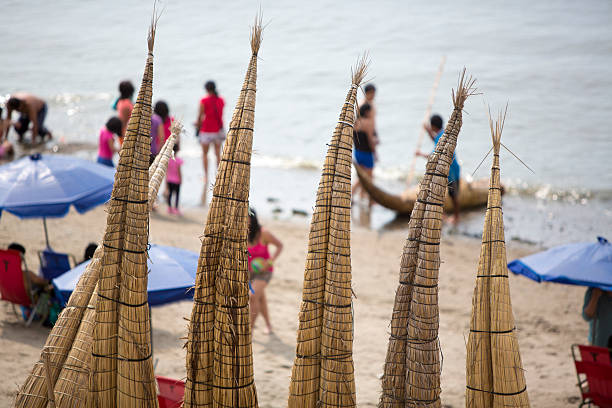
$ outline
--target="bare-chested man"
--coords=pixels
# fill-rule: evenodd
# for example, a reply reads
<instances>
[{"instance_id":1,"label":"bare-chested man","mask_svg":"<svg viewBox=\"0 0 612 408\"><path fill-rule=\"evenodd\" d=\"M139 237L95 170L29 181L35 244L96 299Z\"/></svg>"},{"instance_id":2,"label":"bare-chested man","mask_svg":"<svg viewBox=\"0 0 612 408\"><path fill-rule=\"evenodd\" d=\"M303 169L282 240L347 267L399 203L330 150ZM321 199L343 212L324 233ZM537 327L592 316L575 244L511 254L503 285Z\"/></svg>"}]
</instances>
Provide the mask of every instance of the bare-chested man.
<instances>
[{"instance_id":1,"label":"bare-chested man","mask_svg":"<svg viewBox=\"0 0 612 408\"><path fill-rule=\"evenodd\" d=\"M23 93L16 93L11 95L6 105L7 109L7 119L11 120L12 111L18 111L20 114L18 121L14 123L14 128L19 136L19 142L23 141L24 135L28 130L30 122L32 122L32 142L35 141L36 136L40 136L43 141L47 135L50 139L52 137L51 132L45 128L44 123L47 113L47 105L45 101L38 97L31 94ZM6 132L8 136L8 128Z\"/></svg>"}]
</instances>

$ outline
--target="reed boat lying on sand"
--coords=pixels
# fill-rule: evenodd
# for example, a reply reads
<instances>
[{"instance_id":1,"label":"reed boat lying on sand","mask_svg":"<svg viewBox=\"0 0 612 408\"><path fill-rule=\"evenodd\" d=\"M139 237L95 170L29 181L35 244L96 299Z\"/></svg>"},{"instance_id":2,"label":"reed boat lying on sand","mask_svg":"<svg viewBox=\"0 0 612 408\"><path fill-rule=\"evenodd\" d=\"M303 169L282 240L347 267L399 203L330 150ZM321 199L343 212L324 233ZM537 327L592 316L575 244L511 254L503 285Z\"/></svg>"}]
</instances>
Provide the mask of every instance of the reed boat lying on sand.
<instances>
[{"instance_id":1,"label":"reed boat lying on sand","mask_svg":"<svg viewBox=\"0 0 612 408\"><path fill-rule=\"evenodd\" d=\"M418 189L418 185L414 185L399 195L395 195L385 191L375 185L371 179L359 166L354 165L361 185L374 201L384 207L404 215L410 215L417 197ZM487 205L488 191L488 179L480 179L469 182L464 179L460 181L459 201L460 209L468 209ZM444 212L453 212L453 202L447 194L444 206ZM502 186L502 195L504 191Z\"/></svg>"}]
</instances>

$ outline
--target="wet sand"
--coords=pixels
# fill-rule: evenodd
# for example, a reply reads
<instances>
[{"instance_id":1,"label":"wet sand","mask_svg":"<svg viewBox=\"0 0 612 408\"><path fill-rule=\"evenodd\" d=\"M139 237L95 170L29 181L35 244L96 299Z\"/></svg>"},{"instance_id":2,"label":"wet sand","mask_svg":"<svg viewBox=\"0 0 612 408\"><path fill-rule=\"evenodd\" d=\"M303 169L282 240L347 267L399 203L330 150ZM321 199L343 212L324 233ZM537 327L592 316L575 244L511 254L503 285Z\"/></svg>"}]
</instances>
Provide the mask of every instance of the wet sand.
<instances>
[{"instance_id":1,"label":"wet sand","mask_svg":"<svg viewBox=\"0 0 612 408\"><path fill-rule=\"evenodd\" d=\"M525 278L511 275L510 280L513 306L531 405L538 408L576 406L579 396L570 349L571 343L586 343L587 326L580 316L584 288L555 284L537 284ZM358 406L373 407L377 405L380 389L379 375L382 371L388 338L388 329L398 278L400 257L407 229L377 232L354 225L351 241L353 276L355 328L354 357ZM255 377L260 408L286 406L291 369L294 357L297 322L307 244L308 220L280 221L263 219L262 223L283 241L285 248L276 264L273 278L266 292L275 334L265 335L260 323L253 333ZM465 371L465 344L467 340L472 297L481 240L445 234L441 245L440 296L440 339L443 353L442 392L443 407L464 407ZM38 357L49 331L37 324L29 328L13 313L11 304L1 301L0 306L0 393L0 406L10 406L19 385L23 382ZM185 301L153 309L154 360L157 374L179 379L185 377L185 351L183 347L187 321L191 311L191 302ZM48 220L50 243L56 250L70 252L79 260L88 242L99 240L106 220L104 207L82 215L73 211L65 218ZM206 211L198 208L187 210L182 218L167 215L163 205L150 221L150 241L159 244L177 246L199 252ZM14 241L22 243L28 248L27 262L30 269L38 269L38 263L35 251L44 247L44 235L41 220L21 220L5 212L0 220L0 248ZM512 241L507 243L509 260L534 252L539 248Z\"/></svg>"}]
</instances>

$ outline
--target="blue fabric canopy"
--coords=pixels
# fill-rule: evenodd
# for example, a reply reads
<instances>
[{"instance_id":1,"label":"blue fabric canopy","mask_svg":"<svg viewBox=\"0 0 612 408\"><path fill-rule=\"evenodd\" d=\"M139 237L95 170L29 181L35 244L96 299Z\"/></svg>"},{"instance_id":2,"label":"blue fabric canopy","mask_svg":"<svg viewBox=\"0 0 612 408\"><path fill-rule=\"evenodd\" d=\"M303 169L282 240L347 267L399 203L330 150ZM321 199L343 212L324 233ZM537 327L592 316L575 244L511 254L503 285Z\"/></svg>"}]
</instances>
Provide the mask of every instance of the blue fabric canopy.
<instances>
[{"instance_id":1,"label":"blue fabric canopy","mask_svg":"<svg viewBox=\"0 0 612 408\"><path fill-rule=\"evenodd\" d=\"M155 306L191 298L193 297L193 290L188 290L195 285L195 279L199 255L195 252L173 247L152 244L148 252L149 257L148 264L149 271L148 280L148 301L151 306ZM62 303L66 303L89 262L88 260L53 280L56 294Z\"/></svg>"},{"instance_id":2,"label":"blue fabric canopy","mask_svg":"<svg viewBox=\"0 0 612 408\"><path fill-rule=\"evenodd\" d=\"M537 282L546 281L599 288L605 290L612 290L612 246L605 238L599 237L596 243L577 243L555 247L546 251L515 260L508 264L508 268L516 274L521 274Z\"/></svg>"},{"instance_id":3,"label":"blue fabric canopy","mask_svg":"<svg viewBox=\"0 0 612 408\"><path fill-rule=\"evenodd\" d=\"M22 218L62 217L67 214L72 204L80 214L109 201L114 181L114 169L94 162L69 156L35 154L4 165L0 166L0 216L3 210Z\"/></svg>"}]
</instances>

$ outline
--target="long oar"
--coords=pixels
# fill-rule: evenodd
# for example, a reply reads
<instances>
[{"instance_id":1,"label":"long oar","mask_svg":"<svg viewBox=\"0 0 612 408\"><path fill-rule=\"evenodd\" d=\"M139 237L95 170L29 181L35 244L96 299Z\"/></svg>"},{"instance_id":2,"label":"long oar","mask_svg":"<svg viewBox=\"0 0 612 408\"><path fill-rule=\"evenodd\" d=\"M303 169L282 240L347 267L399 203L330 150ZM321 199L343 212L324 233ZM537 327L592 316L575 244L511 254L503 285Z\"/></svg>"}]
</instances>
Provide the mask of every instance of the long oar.
<instances>
[{"instance_id":1,"label":"long oar","mask_svg":"<svg viewBox=\"0 0 612 408\"><path fill-rule=\"evenodd\" d=\"M429 118L431 114L433 103L434 103L438 87L446 60L446 56L442 56L437 74L433 85L431 90L427 108L425 114L423 122L426 122ZM416 160L416 154L412 159L411 165L407 181L407 185L411 185L414 177L415 168ZM420 150L425 132L425 131L421 122L417 143L416 152Z\"/></svg>"}]
</instances>

